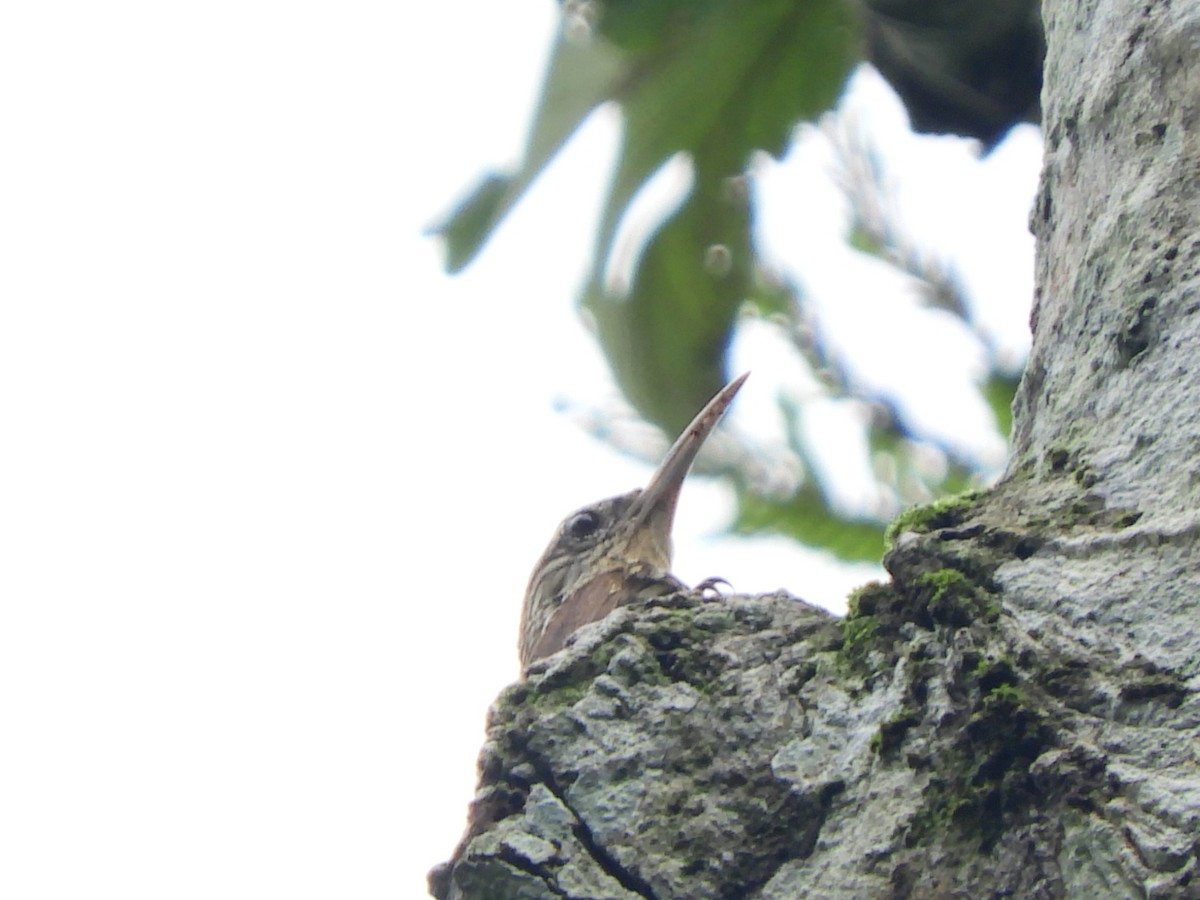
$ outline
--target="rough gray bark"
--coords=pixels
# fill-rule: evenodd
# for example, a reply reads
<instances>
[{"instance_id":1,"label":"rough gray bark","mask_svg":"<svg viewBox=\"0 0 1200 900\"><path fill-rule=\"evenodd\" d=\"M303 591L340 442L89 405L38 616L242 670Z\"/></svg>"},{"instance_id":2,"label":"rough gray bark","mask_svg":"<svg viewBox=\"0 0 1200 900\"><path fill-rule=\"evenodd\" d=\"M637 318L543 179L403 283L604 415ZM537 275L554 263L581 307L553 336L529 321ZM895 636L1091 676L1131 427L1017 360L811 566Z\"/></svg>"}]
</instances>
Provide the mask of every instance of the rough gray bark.
<instances>
[{"instance_id":1,"label":"rough gray bark","mask_svg":"<svg viewBox=\"0 0 1200 900\"><path fill-rule=\"evenodd\" d=\"M1034 221L1039 251L1033 351L1019 395L1012 462L997 489L906 514L885 562L894 580L860 590L843 621L783 595L710 601L687 594L619 610L500 697L493 711L468 831L452 860L430 876L435 896L480 898L869 897L1200 897L1200 401L1200 2L1048 1L1044 11L1048 49L1044 103L1047 161Z\"/></svg>"}]
</instances>

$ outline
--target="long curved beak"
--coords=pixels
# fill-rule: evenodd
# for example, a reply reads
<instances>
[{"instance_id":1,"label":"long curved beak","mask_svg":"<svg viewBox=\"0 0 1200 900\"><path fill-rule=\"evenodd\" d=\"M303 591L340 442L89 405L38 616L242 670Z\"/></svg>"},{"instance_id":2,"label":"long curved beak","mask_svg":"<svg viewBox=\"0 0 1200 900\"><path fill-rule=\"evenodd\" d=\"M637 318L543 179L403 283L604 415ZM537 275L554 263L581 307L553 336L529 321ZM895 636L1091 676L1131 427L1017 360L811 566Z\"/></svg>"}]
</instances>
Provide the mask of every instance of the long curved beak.
<instances>
[{"instance_id":1,"label":"long curved beak","mask_svg":"<svg viewBox=\"0 0 1200 900\"><path fill-rule=\"evenodd\" d=\"M664 563L669 564L670 552L670 534L676 507L683 483L701 447L720 421L748 376L747 371L719 391L696 416L674 443L645 488L630 507L627 514L633 525L632 541L648 550L656 550L662 555Z\"/></svg>"}]
</instances>

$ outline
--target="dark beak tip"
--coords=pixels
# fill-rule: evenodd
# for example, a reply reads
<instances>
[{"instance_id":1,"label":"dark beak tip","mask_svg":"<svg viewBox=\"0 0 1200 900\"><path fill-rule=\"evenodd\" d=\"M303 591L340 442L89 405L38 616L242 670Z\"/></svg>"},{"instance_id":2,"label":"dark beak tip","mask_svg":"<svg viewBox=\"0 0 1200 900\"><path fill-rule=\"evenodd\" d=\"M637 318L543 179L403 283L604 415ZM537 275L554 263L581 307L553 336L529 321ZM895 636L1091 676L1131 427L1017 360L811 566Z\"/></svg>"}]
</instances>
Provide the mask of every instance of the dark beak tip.
<instances>
[{"instance_id":1,"label":"dark beak tip","mask_svg":"<svg viewBox=\"0 0 1200 900\"><path fill-rule=\"evenodd\" d=\"M635 508L637 517L649 517L656 509L666 513L666 522L668 529L684 481L694 460L707 438L712 434L750 373L747 371L729 383L710 399L681 434L664 458L640 496Z\"/></svg>"}]
</instances>

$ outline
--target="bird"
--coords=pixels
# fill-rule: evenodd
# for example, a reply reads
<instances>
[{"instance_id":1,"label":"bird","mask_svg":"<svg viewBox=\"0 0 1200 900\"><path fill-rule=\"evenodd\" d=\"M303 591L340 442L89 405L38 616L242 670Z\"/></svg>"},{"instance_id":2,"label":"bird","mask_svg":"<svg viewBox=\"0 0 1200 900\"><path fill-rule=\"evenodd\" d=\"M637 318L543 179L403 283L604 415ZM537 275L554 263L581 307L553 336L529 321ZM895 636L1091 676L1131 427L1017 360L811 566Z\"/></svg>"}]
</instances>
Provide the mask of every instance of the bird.
<instances>
[{"instance_id":1,"label":"bird","mask_svg":"<svg viewBox=\"0 0 1200 900\"><path fill-rule=\"evenodd\" d=\"M581 626L601 619L615 609L636 599L660 596L687 589L671 572L671 527L682 485L698 452L729 407L748 375L748 371L725 386L708 402L676 440L646 486L578 509L563 520L533 571L524 598L518 643L522 670L563 648L571 635ZM710 579L704 584L710 586L722 579Z\"/></svg>"}]
</instances>

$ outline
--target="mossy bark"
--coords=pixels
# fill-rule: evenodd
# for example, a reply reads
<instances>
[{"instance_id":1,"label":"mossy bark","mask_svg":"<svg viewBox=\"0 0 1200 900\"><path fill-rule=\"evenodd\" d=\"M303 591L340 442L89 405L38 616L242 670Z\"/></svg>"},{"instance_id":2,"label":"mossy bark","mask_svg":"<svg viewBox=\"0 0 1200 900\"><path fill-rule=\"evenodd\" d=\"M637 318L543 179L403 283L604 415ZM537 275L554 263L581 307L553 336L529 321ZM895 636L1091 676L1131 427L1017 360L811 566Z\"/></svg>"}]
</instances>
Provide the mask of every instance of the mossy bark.
<instances>
[{"instance_id":1,"label":"mossy bark","mask_svg":"<svg viewBox=\"0 0 1200 900\"><path fill-rule=\"evenodd\" d=\"M1200 897L1200 396L1200 1L1046 0L1046 163L1033 225L1039 241L1033 353L1018 396L1012 461L999 487L907 516L894 528L886 564L893 580L857 591L841 621L784 595L714 601L686 593L618 610L501 697L493 711L468 832L453 858L430 877L435 896L472 898L873 897Z\"/></svg>"}]
</instances>

